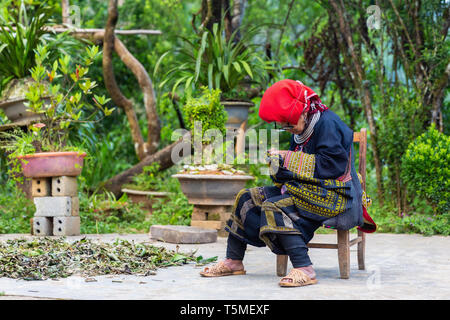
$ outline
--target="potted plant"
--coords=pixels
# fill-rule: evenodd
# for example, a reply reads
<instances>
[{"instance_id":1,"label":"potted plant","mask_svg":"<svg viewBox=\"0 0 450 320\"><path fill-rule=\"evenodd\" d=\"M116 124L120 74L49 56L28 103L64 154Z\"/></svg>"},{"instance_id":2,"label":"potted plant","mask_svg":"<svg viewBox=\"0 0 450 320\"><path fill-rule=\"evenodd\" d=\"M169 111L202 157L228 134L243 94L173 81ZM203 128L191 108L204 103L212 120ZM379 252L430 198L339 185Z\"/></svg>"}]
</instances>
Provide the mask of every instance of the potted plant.
<instances>
[{"instance_id":1,"label":"potted plant","mask_svg":"<svg viewBox=\"0 0 450 320\"><path fill-rule=\"evenodd\" d=\"M40 119L40 115L27 110L25 105L26 99L25 95L34 81L31 76L30 70L35 64L35 55L34 50L45 40L48 33L43 28L49 20L51 13L51 8L40 3L35 9L26 10L25 4L21 2L17 10L12 10L0 20L0 108L6 115L9 121L16 123L29 124L31 121ZM48 96L43 98L48 100Z\"/></svg>"},{"instance_id":2,"label":"potted plant","mask_svg":"<svg viewBox=\"0 0 450 320\"><path fill-rule=\"evenodd\" d=\"M103 106L110 100L102 96L93 95L92 89L96 87L96 82L90 80L87 76L89 67L100 54L97 45L85 48L85 56L81 58L82 62L78 64L71 63L71 57L66 55L50 63L51 68L47 68L45 63L48 57L48 49L44 46L38 45L35 54L36 65L31 69L31 76L33 80L26 95L28 101L24 104L32 112L41 116L40 122L29 125L28 130L24 131L16 129L13 133L2 132L2 146L9 154L12 173L17 174L22 172L25 177L33 178L38 177L74 176L81 174L83 160L86 155L83 151L76 147L71 145L68 138L71 127L76 122L87 121L96 113L101 110L105 115L109 115L113 111ZM95 109L89 117L85 116L88 109ZM48 101L43 97L48 97Z\"/></svg>"},{"instance_id":3,"label":"potted plant","mask_svg":"<svg viewBox=\"0 0 450 320\"><path fill-rule=\"evenodd\" d=\"M211 154L211 147L215 145L215 155L219 154L218 160L223 160L223 156L226 155L223 151L226 146L222 141L217 141L218 136L224 136L225 132L225 124L227 119L227 115L220 101L220 89L214 89L210 90L204 86L202 95L197 98L189 97L184 108L186 115L186 122L193 131L194 135L194 145L196 144L195 135L201 135L201 162L196 165L184 165L183 170L172 176L179 180L183 192L186 196L190 204L199 205L215 205L222 206L232 205L238 192L245 186L246 182L254 178L248 175L243 170L238 170L229 164L215 163ZM216 131L214 142L212 140L211 130ZM200 131L198 124L202 124ZM198 156L194 154L194 159Z\"/></svg>"},{"instance_id":4,"label":"potted plant","mask_svg":"<svg viewBox=\"0 0 450 320\"><path fill-rule=\"evenodd\" d=\"M121 191L126 194L130 200L136 203L142 203L144 209L148 210L151 214L153 204L155 199L162 199L167 198L172 193L168 191L170 187L167 183L165 174L161 174L159 163L154 163L143 168L143 172L133 177L132 182L124 185Z\"/></svg>"},{"instance_id":5,"label":"potted plant","mask_svg":"<svg viewBox=\"0 0 450 320\"><path fill-rule=\"evenodd\" d=\"M221 93L221 100L228 115L227 128L234 129L243 128L243 123L247 120L249 109L254 105L251 101L252 96L250 88L251 84L260 84L266 80L267 70L271 69L272 61L264 61L255 49L255 45L250 44L250 39L260 27L254 27L247 31L240 39L236 39L237 30L227 39L223 29L224 21L220 25L215 23L211 30L206 29L195 36L193 40L181 37L182 44L178 50L178 55L171 69L165 73L159 86L161 88L168 83L173 83L172 90L173 95L179 86L184 85L184 89L188 95L194 90L206 85L210 89L219 89ZM161 62L172 51L168 51L161 56L155 66L154 74L156 78Z\"/></svg>"}]
</instances>

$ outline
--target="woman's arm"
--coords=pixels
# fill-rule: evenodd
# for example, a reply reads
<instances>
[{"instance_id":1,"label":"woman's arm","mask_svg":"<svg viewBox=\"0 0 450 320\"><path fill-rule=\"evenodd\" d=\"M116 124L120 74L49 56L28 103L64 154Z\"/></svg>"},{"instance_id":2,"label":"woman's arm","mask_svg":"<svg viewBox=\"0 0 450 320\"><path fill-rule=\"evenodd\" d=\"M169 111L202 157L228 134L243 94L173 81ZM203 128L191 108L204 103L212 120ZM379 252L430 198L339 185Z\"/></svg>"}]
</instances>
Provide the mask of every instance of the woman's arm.
<instances>
[{"instance_id":1,"label":"woman's arm","mask_svg":"<svg viewBox=\"0 0 450 320\"><path fill-rule=\"evenodd\" d=\"M334 119L326 119L318 123L314 129L314 133L311 139L308 143L308 150L312 150L312 153L288 151L284 154L284 162L283 166L289 170L296 173L301 176L312 177L322 179L336 179L345 173L348 165L350 148L353 136L353 132L348 127L344 126Z\"/></svg>"}]
</instances>

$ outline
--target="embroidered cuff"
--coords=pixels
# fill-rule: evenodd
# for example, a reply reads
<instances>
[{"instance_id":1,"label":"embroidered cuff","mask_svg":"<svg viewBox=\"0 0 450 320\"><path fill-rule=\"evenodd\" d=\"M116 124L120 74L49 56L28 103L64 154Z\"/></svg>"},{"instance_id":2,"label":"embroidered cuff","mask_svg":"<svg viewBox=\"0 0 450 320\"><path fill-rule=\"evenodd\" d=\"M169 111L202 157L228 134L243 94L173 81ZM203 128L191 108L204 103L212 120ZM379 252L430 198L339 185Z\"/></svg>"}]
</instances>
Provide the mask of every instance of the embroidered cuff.
<instances>
[{"instance_id":1,"label":"embroidered cuff","mask_svg":"<svg viewBox=\"0 0 450 320\"><path fill-rule=\"evenodd\" d=\"M284 161L283 167L284 167L290 171L295 173L300 176L304 176L309 178L313 178L314 174L315 166L315 157L313 154L309 154L299 151L296 152L292 151L288 151L285 156Z\"/></svg>"}]
</instances>

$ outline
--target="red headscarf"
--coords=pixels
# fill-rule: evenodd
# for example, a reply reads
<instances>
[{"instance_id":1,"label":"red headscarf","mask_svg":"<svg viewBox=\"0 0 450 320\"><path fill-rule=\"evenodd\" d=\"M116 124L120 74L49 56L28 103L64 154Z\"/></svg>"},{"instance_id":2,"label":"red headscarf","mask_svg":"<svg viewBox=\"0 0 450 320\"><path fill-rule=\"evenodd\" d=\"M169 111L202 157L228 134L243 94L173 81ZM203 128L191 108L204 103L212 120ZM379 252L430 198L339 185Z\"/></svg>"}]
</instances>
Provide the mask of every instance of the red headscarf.
<instances>
[{"instance_id":1,"label":"red headscarf","mask_svg":"<svg viewBox=\"0 0 450 320\"><path fill-rule=\"evenodd\" d=\"M320 99L314 91L299 81L285 79L275 83L266 90L261 101L259 111L259 115L261 119L269 123L273 121L280 122L285 122L296 125L304 109L306 108L307 112L311 114L328 109L325 105L322 104Z\"/></svg>"}]
</instances>

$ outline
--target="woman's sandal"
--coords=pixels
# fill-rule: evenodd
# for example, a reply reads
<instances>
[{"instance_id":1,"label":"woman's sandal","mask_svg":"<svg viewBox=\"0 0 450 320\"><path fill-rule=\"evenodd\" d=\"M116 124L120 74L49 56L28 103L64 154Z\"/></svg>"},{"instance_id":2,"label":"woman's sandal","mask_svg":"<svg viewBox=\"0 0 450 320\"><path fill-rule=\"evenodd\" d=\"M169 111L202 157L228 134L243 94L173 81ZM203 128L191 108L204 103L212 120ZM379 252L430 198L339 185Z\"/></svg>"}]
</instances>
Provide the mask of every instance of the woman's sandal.
<instances>
[{"instance_id":1,"label":"woman's sandal","mask_svg":"<svg viewBox=\"0 0 450 320\"><path fill-rule=\"evenodd\" d=\"M282 287L296 287L310 285L315 284L319 281L318 280L314 278L313 279L308 276L305 272L299 269L297 269L293 268L286 277L284 277L280 280L279 285ZM286 279L291 279L291 282L286 281L282 281Z\"/></svg>"},{"instance_id":2,"label":"woman's sandal","mask_svg":"<svg viewBox=\"0 0 450 320\"><path fill-rule=\"evenodd\" d=\"M245 275L247 271L243 270L238 270L234 271L229 268L223 261L220 262L210 267L205 267L204 270L200 272L200 275L204 277L216 277L234 275Z\"/></svg>"}]
</instances>

